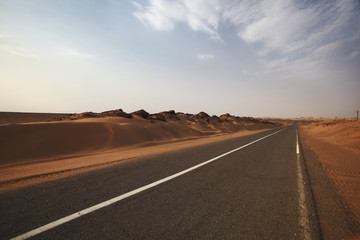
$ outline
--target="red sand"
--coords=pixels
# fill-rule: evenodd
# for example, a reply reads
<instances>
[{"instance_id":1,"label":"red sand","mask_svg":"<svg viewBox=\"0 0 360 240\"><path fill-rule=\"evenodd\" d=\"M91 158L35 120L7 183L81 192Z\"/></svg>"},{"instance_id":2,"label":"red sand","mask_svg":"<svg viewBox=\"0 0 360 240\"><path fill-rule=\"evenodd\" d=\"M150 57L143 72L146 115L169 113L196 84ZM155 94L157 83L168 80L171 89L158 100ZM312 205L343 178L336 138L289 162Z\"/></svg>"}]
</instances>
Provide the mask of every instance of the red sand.
<instances>
[{"instance_id":1,"label":"red sand","mask_svg":"<svg viewBox=\"0 0 360 240\"><path fill-rule=\"evenodd\" d=\"M351 208L357 219L360 223L360 122L348 121L325 121L327 122L314 123L300 127L302 137L304 137L305 141L316 154L321 162L323 168L336 188L339 194L343 197L350 208Z\"/></svg>"},{"instance_id":2,"label":"red sand","mask_svg":"<svg viewBox=\"0 0 360 240\"><path fill-rule=\"evenodd\" d=\"M78 172L108 165L135 158L152 155L232 137L248 134L278 126L268 122L251 119L243 119L226 116L221 120L207 116L203 114L195 115L176 114L176 119L169 119L165 121L149 120L135 115L131 118L111 117L81 118L77 120L68 120L45 122L19 123L12 123L0 124L0 192L64 176ZM175 115L169 115L168 119L174 117Z\"/></svg>"}]
</instances>

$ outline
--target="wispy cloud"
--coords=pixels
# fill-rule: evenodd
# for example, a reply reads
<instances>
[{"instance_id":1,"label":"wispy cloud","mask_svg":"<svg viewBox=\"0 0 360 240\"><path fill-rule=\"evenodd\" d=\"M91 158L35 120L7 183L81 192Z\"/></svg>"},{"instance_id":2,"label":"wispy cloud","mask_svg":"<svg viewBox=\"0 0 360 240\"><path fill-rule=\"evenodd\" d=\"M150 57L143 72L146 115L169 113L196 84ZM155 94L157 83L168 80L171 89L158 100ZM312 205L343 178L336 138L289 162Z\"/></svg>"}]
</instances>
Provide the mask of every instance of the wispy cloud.
<instances>
[{"instance_id":1,"label":"wispy cloud","mask_svg":"<svg viewBox=\"0 0 360 240\"><path fill-rule=\"evenodd\" d=\"M12 35L6 34L0 34L0 39L5 39L12 38Z\"/></svg>"},{"instance_id":2,"label":"wispy cloud","mask_svg":"<svg viewBox=\"0 0 360 240\"><path fill-rule=\"evenodd\" d=\"M351 59L359 57L358 50L353 49L360 44L360 23L359 2L355 0L342 1L342 0L311 2L313 1L302 2L291 0L270 1L264 0L257 1L247 0L240 1L228 0L195 1L185 0L169 1L165 0L149 0L147 5L142 5L136 2L132 2L137 10L132 14L148 28L160 31L174 30L177 23L186 23L190 29L208 34L214 40L223 41L222 31L230 26L235 27L238 37L247 44L261 43L256 53L263 61L268 68L278 69L286 69L286 64L292 64L300 60L323 61L328 62L332 59L345 58ZM197 57L201 59L208 59L204 57Z\"/></svg>"},{"instance_id":3,"label":"wispy cloud","mask_svg":"<svg viewBox=\"0 0 360 240\"><path fill-rule=\"evenodd\" d=\"M360 56L360 47L358 47L352 51L349 56L350 60L351 59L359 58Z\"/></svg>"},{"instance_id":4,"label":"wispy cloud","mask_svg":"<svg viewBox=\"0 0 360 240\"><path fill-rule=\"evenodd\" d=\"M144 6L138 3L133 1L133 4L138 10L132 14L147 27L156 30L162 31L173 30L175 27L175 23L180 22L186 23L193 31L200 31L210 35L210 38L216 40L221 40L221 38L218 31L220 18L220 13L218 8L221 7L221 4L210 4L217 1L212 1L208 2L204 1L179 1L157 0L150 0L148 6Z\"/></svg>"},{"instance_id":5,"label":"wispy cloud","mask_svg":"<svg viewBox=\"0 0 360 240\"><path fill-rule=\"evenodd\" d=\"M70 57L79 58L89 58L93 57L93 55L87 54L72 50L66 49L67 50L62 50L57 54L60 56Z\"/></svg>"},{"instance_id":6,"label":"wispy cloud","mask_svg":"<svg viewBox=\"0 0 360 240\"><path fill-rule=\"evenodd\" d=\"M15 47L8 45L0 45L0 50L4 51L14 56L26 57L33 58L39 58L37 54L34 53L23 47Z\"/></svg>"},{"instance_id":7,"label":"wispy cloud","mask_svg":"<svg viewBox=\"0 0 360 240\"><path fill-rule=\"evenodd\" d=\"M238 34L240 38L249 43L260 42L264 46L257 52L260 56L265 57L275 53L280 55L277 60L283 64L303 58L313 57L319 60L322 56L322 60L329 61L329 56L334 55L338 58L351 54L347 48L348 44L353 45L359 42L360 30L360 21L355 19L359 19L359 14L354 10L358 4L356 1L332 1L320 2L317 4L303 5L291 1L286 0L271 4L268 1L253 7L257 9L257 17L247 17L247 21L244 20L245 24L240 24ZM236 19L239 17L235 15L229 19L236 24Z\"/></svg>"},{"instance_id":8,"label":"wispy cloud","mask_svg":"<svg viewBox=\"0 0 360 240\"><path fill-rule=\"evenodd\" d=\"M210 54L198 54L197 57L199 60L210 60L214 58L214 55Z\"/></svg>"}]
</instances>

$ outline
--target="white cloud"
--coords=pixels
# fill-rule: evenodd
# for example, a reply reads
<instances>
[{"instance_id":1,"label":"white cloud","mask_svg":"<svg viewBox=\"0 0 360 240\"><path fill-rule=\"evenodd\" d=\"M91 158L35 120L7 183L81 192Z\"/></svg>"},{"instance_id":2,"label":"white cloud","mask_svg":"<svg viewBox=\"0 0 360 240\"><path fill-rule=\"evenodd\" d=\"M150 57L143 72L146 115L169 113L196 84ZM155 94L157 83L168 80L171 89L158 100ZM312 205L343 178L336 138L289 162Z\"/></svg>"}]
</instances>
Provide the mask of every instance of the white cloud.
<instances>
[{"instance_id":1,"label":"white cloud","mask_svg":"<svg viewBox=\"0 0 360 240\"><path fill-rule=\"evenodd\" d=\"M15 47L8 45L0 45L0 50L2 50L14 56L26 57L35 58L39 58L36 54L32 52L25 48L21 47Z\"/></svg>"},{"instance_id":2,"label":"white cloud","mask_svg":"<svg viewBox=\"0 0 360 240\"><path fill-rule=\"evenodd\" d=\"M175 2L170 2L161 0L159 1L151 1L151 5L147 7L144 7L137 2L133 2L134 6L139 10L132 14L138 19L147 27L151 28L155 30L170 30L174 29L174 21L179 20L183 18L182 14L183 6L178 4ZM175 10L178 9L178 11Z\"/></svg>"},{"instance_id":3,"label":"white cloud","mask_svg":"<svg viewBox=\"0 0 360 240\"><path fill-rule=\"evenodd\" d=\"M239 36L245 41L250 43L255 42L261 42L265 45L262 53L266 52L270 53L274 51L284 54L307 50L312 51L318 47L333 41L337 41L344 36L344 30L351 34L348 24L350 19L344 17L352 14L349 8L345 8L341 5L348 5L350 1L346 1L347 3L333 1L329 2L322 2L319 5L301 6L289 0L285 0L271 6L264 7L269 3L263 3L263 5L259 6L260 18L240 27Z\"/></svg>"},{"instance_id":4,"label":"white cloud","mask_svg":"<svg viewBox=\"0 0 360 240\"><path fill-rule=\"evenodd\" d=\"M162 31L173 30L175 27L175 23L180 22L186 23L193 31L201 31L209 35L211 39L217 40L221 40L218 30L221 16L220 15L222 4L217 0L206 1L204 0L197 1L187 0L180 1L158 0L149 0L149 6L144 6L134 1L133 4L138 10L132 14L147 27L156 30Z\"/></svg>"},{"instance_id":5,"label":"white cloud","mask_svg":"<svg viewBox=\"0 0 360 240\"><path fill-rule=\"evenodd\" d=\"M354 51L360 40L360 31L359 2L355 0L339 0L311 2L301 2L294 0L281 0L275 1L261 0L257 1L247 0L238 1L234 0L149 0L147 5L143 5L133 2L137 10L132 14L149 28L161 31L174 30L177 23L186 23L191 30L203 32L208 35L211 39L223 41L221 32L229 26L236 27L239 38L249 44L258 43L260 47L255 51L268 68L281 69L286 69L286 65L297 62L301 59L308 60L312 62L324 61L344 57L350 58L358 55L358 51Z\"/></svg>"},{"instance_id":6,"label":"white cloud","mask_svg":"<svg viewBox=\"0 0 360 240\"><path fill-rule=\"evenodd\" d=\"M0 51L6 52L8 54L15 56L27 58L39 58L39 56L37 52L35 52L34 48L30 45L26 43L18 44L18 39L14 39L14 36L9 34L2 34L4 33L0 34Z\"/></svg>"},{"instance_id":7,"label":"white cloud","mask_svg":"<svg viewBox=\"0 0 360 240\"><path fill-rule=\"evenodd\" d=\"M359 4L355 1L327 1L305 5L295 1L288 0L276 1L278 2L263 1L256 5L252 5L249 9L251 14L239 21L238 16L242 12L234 13L228 17L228 21L232 22L237 25L239 30L238 34L241 39L250 44L255 42L262 43L262 47L256 53L264 59L265 66L276 71L282 70L286 70L295 63L302 62L301 59L308 61L308 63L328 63L350 55L348 46L358 45L360 38L360 21L354 19L359 19Z\"/></svg>"},{"instance_id":8,"label":"white cloud","mask_svg":"<svg viewBox=\"0 0 360 240\"><path fill-rule=\"evenodd\" d=\"M350 59L354 59L360 57L360 47L358 47L352 51L349 56Z\"/></svg>"},{"instance_id":9,"label":"white cloud","mask_svg":"<svg viewBox=\"0 0 360 240\"><path fill-rule=\"evenodd\" d=\"M81 53L77 51L66 49L68 50L61 50L58 55L61 56L71 57L80 58L89 58L93 57L93 56L89 54Z\"/></svg>"},{"instance_id":10,"label":"white cloud","mask_svg":"<svg viewBox=\"0 0 360 240\"><path fill-rule=\"evenodd\" d=\"M210 60L214 58L215 57L211 54L198 54L197 57L199 60Z\"/></svg>"}]
</instances>

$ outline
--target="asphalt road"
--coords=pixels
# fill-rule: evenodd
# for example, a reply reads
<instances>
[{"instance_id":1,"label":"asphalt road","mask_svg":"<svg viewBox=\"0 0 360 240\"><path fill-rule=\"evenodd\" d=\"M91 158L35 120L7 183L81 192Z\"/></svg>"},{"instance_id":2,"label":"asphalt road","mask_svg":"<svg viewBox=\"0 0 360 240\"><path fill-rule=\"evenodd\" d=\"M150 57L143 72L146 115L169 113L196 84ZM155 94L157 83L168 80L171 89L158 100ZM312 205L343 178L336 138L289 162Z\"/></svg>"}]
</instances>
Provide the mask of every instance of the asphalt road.
<instances>
[{"instance_id":1,"label":"asphalt road","mask_svg":"<svg viewBox=\"0 0 360 240\"><path fill-rule=\"evenodd\" d=\"M279 132L220 158L210 163L168 181L36 235L30 239L292 239L319 238L319 230L305 169L301 159L297 153L296 127L293 125ZM10 239L67 216L182 171L280 130L276 129L265 132L232 139L132 161L17 190L0 195L0 239ZM303 179L299 182L298 160L303 174ZM301 188L305 197L305 202L301 202ZM304 222L308 224L308 229L304 226Z\"/></svg>"}]
</instances>

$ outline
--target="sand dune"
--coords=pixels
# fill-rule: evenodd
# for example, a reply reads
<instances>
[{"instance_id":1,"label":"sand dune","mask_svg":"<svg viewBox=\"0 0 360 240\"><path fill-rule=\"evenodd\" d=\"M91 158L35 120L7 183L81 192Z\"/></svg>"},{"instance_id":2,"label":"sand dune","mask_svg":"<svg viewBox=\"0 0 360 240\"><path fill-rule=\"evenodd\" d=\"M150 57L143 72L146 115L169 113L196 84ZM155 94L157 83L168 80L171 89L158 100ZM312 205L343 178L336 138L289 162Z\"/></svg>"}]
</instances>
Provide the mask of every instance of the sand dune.
<instances>
[{"instance_id":1,"label":"sand dune","mask_svg":"<svg viewBox=\"0 0 360 240\"><path fill-rule=\"evenodd\" d=\"M232 118L228 120L214 120L209 117L211 116L178 114L169 114L168 118L161 121L155 121L151 119L146 119L139 115L134 114L133 118L115 117L95 116L88 114L81 114L75 117L76 121L71 121L66 118L61 121L31 123L21 124L10 124L0 125L1 164L8 164L21 161L29 161L36 159L62 155L65 154L72 154L85 152L89 153L94 151L127 146L175 140L236 131L268 128L274 125L268 122L252 119L238 119ZM68 118L75 119L72 115Z\"/></svg>"},{"instance_id":2,"label":"sand dune","mask_svg":"<svg viewBox=\"0 0 360 240\"><path fill-rule=\"evenodd\" d=\"M0 185L10 181L48 173L68 171L74 169L101 165L131 157L144 156L153 152L159 152L153 148L144 147L156 146L183 141L194 141L205 138L209 139L234 133L244 133L248 134L252 131L268 129L281 125L264 120L245 117L241 118L227 114L220 116L210 116L203 112L196 114L175 113L175 111L170 111L154 114L150 114L143 110L128 114L119 109L102 113L87 113L55 116L55 118L51 117L51 121L44 121L44 116L38 118L39 122L21 122L18 118L12 123L8 119L6 123L0 124L0 172L2 176L0 180ZM139 153L129 153L130 149ZM1 113L0 118L5 114ZM146 153L145 149L151 152Z\"/></svg>"}]
</instances>

